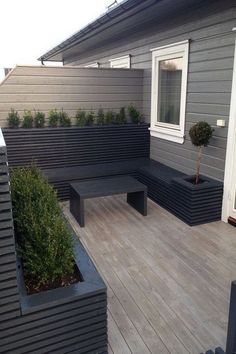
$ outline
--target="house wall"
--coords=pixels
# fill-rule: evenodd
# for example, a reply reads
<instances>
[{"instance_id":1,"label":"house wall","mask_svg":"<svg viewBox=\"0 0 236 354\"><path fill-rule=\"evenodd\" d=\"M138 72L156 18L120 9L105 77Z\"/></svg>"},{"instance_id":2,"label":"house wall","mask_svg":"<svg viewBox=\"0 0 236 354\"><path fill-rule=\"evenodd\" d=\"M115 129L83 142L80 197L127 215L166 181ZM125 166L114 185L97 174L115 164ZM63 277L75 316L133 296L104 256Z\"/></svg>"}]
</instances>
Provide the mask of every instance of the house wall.
<instances>
[{"instance_id":1,"label":"house wall","mask_svg":"<svg viewBox=\"0 0 236 354\"><path fill-rule=\"evenodd\" d=\"M203 174L223 181L226 149L227 128L216 128L216 119L225 119L228 125L233 65L233 58L236 34L231 29L236 26L236 10L234 2L230 0L224 1L212 1L206 7L206 2L199 2L199 7L190 12L187 8L185 13L177 15L173 14L156 24L152 24L151 28L147 28L140 33L136 27L125 36L100 47L81 53L76 57L65 59L65 64L84 66L88 62L98 61L101 67L110 67L109 59L129 54L131 55L131 68L144 69L143 103L143 111L146 121L150 121L151 93L151 54L150 49L188 39L190 40L190 53L189 60L186 117L186 136L185 143L181 145L157 138L151 138L151 157L156 160L189 174L193 173L195 166L196 150L191 143L188 132L192 124L200 120L204 120L210 123L215 129L210 145L205 149L202 164L202 172Z\"/></svg>"},{"instance_id":2,"label":"house wall","mask_svg":"<svg viewBox=\"0 0 236 354\"><path fill-rule=\"evenodd\" d=\"M117 111L123 106L127 107L132 102L141 109L142 104L143 74L143 70L131 70L128 72L123 69L116 70L112 69L80 68L71 67L21 66L17 66L6 78L0 86L0 126L4 128L7 124L7 115L11 108L15 108L22 117L24 110L38 110L42 111L47 115L49 110L56 108L65 110L71 117L75 116L76 110L80 108L88 111L97 110L100 106L106 110L112 110Z\"/></svg>"}]
</instances>

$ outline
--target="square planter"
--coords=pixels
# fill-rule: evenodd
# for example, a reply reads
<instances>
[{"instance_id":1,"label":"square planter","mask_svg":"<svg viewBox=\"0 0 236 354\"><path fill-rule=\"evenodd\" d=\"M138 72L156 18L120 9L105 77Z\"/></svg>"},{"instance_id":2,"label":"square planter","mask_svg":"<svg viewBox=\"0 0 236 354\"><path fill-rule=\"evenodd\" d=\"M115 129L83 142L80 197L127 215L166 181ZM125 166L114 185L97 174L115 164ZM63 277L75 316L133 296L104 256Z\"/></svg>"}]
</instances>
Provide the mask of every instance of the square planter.
<instances>
[{"instance_id":1,"label":"square planter","mask_svg":"<svg viewBox=\"0 0 236 354\"><path fill-rule=\"evenodd\" d=\"M223 190L223 183L204 176L200 176L201 183L196 185L191 182L194 178L194 176L183 176L181 177L173 178L172 180L173 206L172 206L174 214L191 226L205 223L222 219L221 218L222 200Z\"/></svg>"},{"instance_id":2,"label":"square planter","mask_svg":"<svg viewBox=\"0 0 236 354\"><path fill-rule=\"evenodd\" d=\"M81 243L75 234L74 236L74 247L75 261L84 281L71 285L67 287L54 289L31 295L27 295L25 287L21 263L18 264L18 284L20 307L20 316L5 321L0 323L1 336L0 343L0 353L15 353L19 354L30 353L39 354L48 353L107 353L107 293L106 286Z\"/></svg>"}]
</instances>

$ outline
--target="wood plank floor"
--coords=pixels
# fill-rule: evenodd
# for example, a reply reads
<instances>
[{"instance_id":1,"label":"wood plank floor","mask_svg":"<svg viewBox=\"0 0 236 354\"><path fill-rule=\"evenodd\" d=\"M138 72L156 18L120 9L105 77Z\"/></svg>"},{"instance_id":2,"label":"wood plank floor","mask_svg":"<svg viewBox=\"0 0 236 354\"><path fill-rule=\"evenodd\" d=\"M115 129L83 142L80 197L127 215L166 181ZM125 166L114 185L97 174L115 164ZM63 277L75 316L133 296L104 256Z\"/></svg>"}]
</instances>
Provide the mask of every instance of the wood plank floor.
<instances>
[{"instance_id":1,"label":"wood plank floor","mask_svg":"<svg viewBox=\"0 0 236 354\"><path fill-rule=\"evenodd\" d=\"M140 354L152 353L159 354L183 354L188 353L197 354L204 350L220 346L225 347L230 288L231 280L236 279L236 229L222 222L217 222L191 228L148 199L148 216L144 217L127 204L124 195L87 200L85 206L85 227L81 229L69 211L68 203L63 203L63 207L68 218L97 267L107 285L108 291L109 352L115 354L135 353Z\"/></svg>"}]
</instances>

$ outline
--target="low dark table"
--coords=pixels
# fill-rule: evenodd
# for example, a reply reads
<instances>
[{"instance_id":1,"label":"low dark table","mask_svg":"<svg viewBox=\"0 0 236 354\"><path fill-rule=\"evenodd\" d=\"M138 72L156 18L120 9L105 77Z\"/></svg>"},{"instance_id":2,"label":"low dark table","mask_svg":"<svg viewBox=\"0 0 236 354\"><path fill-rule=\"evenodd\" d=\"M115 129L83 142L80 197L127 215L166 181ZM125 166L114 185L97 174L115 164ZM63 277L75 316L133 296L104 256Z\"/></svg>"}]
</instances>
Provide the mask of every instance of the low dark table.
<instances>
[{"instance_id":1,"label":"low dark table","mask_svg":"<svg viewBox=\"0 0 236 354\"><path fill-rule=\"evenodd\" d=\"M100 179L94 179L94 180L71 183L70 186L70 210L73 215L76 219L82 228L84 225L84 200L89 198L93 198L113 195L127 193L127 202L140 213L145 216L147 215L147 187L143 184L132 177L128 176L117 177Z\"/></svg>"}]
</instances>

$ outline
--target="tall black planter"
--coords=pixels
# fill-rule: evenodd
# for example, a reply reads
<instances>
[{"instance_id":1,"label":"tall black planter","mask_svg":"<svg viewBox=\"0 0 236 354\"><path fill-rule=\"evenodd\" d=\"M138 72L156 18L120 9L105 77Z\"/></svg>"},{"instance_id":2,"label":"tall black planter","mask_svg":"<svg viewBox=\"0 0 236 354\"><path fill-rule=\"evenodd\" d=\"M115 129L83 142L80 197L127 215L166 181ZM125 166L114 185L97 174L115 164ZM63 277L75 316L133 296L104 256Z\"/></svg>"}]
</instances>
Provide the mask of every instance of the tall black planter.
<instances>
[{"instance_id":1,"label":"tall black planter","mask_svg":"<svg viewBox=\"0 0 236 354\"><path fill-rule=\"evenodd\" d=\"M0 353L17 353L21 354L28 353L67 353L72 352L85 353L90 352L103 353L107 353L107 300L106 287L104 283L84 248L74 234L74 246L75 260L83 278L83 282L77 283L64 288L59 288L42 292L37 294L27 295L25 288L21 265L18 266L18 282L20 309L20 315L12 319L0 320L1 337L0 342Z\"/></svg>"},{"instance_id":2,"label":"tall black planter","mask_svg":"<svg viewBox=\"0 0 236 354\"><path fill-rule=\"evenodd\" d=\"M223 184L220 182L204 176L200 176L200 180L203 182L196 185L191 182L194 178L194 176L181 176L183 177L172 178L172 183L173 203L174 207L171 211L177 216L191 226L205 223L213 221L220 220L221 216L222 202L223 188Z\"/></svg>"}]
</instances>

